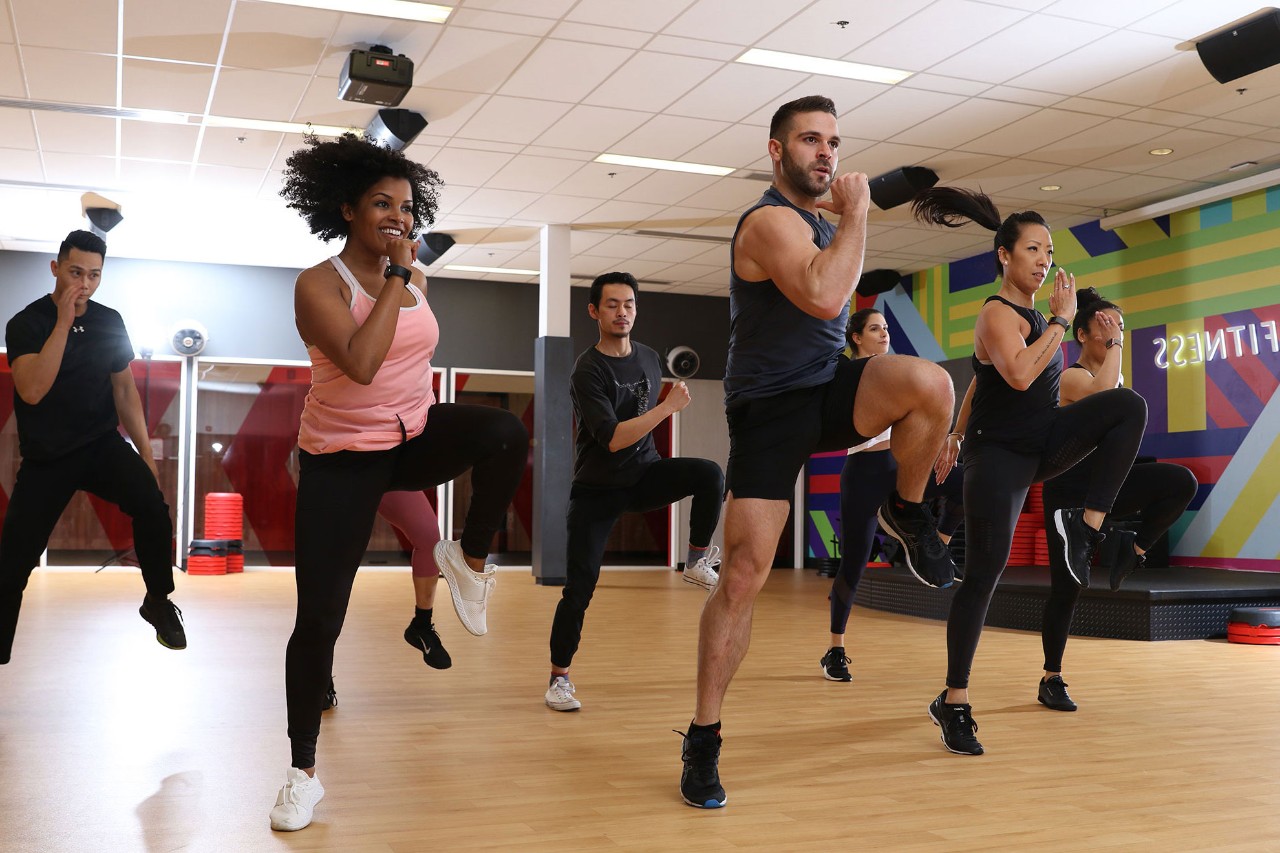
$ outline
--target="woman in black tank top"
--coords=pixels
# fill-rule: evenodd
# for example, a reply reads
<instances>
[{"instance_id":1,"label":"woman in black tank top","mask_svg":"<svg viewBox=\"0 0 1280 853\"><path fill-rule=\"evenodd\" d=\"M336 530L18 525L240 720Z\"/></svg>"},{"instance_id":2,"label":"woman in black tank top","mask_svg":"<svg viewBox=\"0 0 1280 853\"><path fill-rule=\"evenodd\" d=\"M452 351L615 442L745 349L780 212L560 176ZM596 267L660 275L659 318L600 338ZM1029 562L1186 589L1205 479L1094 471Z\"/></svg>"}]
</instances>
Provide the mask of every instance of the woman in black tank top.
<instances>
[{"instance_id":1,"label":"woman in black tank top","mask_svg":"<svg viewBox=\"0 0 1280 853\"><path fill-rule=\"evenodd\" d=\"M1108 536L1116 539L1108 565L1110 588L1117 591L1125 577L1143 563L1145 554L1186 509L1199 487L1193 472L1181 465L1155 461L1138 461L1130 468L1111 508L1114 516L1139 518L1135 529L1112 528ZM1101 298L1092 287L1078 293L1077 312L1073 322L1073 337L1082 346L1079 360L1063 372L1059 404L1067 406L1120 385L1124 332L1121 308ZM1058 548L1050 548L1051 594L1045 605L1042 634L1046 676L1060 675L1069 629L1081 587L1073 582ZM1091 455L1066 472L1044 483L1044 508L1047 530L1051 530L1053 514L1062 509L1081 505L1097 462ZM1063 690L1047 707L1070 711L1077 706Z\"/></svg>"},{"instance_id":2,"label":"woman in black tank top","mask_svg":"<svg viewBox=\"0 0 1280 853\"><path fill-rule=\"evenodd\" d=\"M1146 402L1130 389L1109 389L1066 409L1058 407L1062 341L1076 308L1075 279L1059 267L1050 282L1054 246L1045 220L1033 211L1017 212L1003 219L990 199L981 193L942 187L923 191L912 204L919 220L954 228L970 220L996 232L994 244L1000 289L982 305L975 328L975 375L934 471L940 476L952 467L965 440L964 490L966 554L964 583L953 599L948 622L948 686L929 706L929 716L941 729L942 742L952 753L982 754L968 694L969 674L992 595L1009 557L1015 525L1030 485L1062 473L1091 452L1098 460L1081 505L1059 509L1052 520L1050 547L1060 549L1064 563L1077 586L1086 586L1093 551L1104 537L1099 531L1138 449L1146 422ZM1038 688L1038 701L1056 706L1067 696L1060 675L1046 672ZM1051 284L1049 321L1035 308L1035 295L1044 284Z\"/></svg>"}]
</instances>

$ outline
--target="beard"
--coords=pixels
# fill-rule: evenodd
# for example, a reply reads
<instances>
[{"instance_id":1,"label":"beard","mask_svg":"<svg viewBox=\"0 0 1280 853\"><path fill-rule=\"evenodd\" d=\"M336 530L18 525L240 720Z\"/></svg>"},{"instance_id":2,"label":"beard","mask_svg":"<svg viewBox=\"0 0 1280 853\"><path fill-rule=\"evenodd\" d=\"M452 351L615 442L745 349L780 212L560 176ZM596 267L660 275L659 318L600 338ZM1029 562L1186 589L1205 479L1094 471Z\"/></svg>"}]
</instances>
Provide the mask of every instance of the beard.
<instances>
[{"instance_id":1,"label":"beard","mask_svg":"<svg viewBox=\"0 0 1280 853\"><path fill-rule=\"evenodd\" d=\"M804 194L816 199L826 194L829 188L833 175L829 175L824 179L815 176L809 167L803 166L791 157L788 151L784 148L782 152L781 165L783 173L791 184Z\"/></svg>"}]
</instances>

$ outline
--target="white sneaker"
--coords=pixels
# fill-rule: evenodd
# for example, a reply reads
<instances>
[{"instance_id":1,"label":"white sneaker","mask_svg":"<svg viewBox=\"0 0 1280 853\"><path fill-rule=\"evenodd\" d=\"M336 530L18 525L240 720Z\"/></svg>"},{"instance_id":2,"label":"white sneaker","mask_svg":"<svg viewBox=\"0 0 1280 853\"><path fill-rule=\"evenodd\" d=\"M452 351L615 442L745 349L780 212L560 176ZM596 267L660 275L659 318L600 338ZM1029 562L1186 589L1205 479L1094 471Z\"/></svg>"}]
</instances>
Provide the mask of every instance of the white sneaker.
<instances>
[{"instance_id":1,"label":"white sneaker","mask_svg":"<svg viewBox=\"0 0 1280 853\"><path fill-rule=\"evenodd\" d=\"M271 829L278 831L296 831L305 828L312 822L314 809L324 795L324 789L318 777L312 777L297 768L290 768L286 783L281 789L277 797L276 803L270 813Z\"/></svg>"},{"instance_id":2,"label":"white sneaker","mask_svg":"<svg viewBox=\"0 0 1280 853\"><path fill-rule=\"evenodd\" d=\"M721 563L719 557L720 549L713 544L698 561L691 566L686 565L683 575L685 582L696 585L708 590L714 589L718 582L719 577L716 569Z\"/></svg>"},{"instance_id":3,"label":"white sneaker","mask_svg":"<svg viewBox=\"0 0 1280 853\"><path fill-rule=\"evenodd\" d=\"M486 565L484 573L474 572L465 562L459 541L442 540L434 547L434 556L441 575L447 583L457 615L466 629L475 636L484 635L487 631L486 610L487 602L496 582L496 566Z\"/></svg>"},{"instance_id":4,"label":"white sneaker","mask_svg":"<svg viewBox=\"0 0 1280 853\"><path fill-rule=\"evenodd\" d=\"M545 702L548 707L558 711L572 711L581 708L581 702L575 698L574 694L576 689L572 682L566 677L556 677L552 681L545 694Z\"/></svg>"}]
</instances>

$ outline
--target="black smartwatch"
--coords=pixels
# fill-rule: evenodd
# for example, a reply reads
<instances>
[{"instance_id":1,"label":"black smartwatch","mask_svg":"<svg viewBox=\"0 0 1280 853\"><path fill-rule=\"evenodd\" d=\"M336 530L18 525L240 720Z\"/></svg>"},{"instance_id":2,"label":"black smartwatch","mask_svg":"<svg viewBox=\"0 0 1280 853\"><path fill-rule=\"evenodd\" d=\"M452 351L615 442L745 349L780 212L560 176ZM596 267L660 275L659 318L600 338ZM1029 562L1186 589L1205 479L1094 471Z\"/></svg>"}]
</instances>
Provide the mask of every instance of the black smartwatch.
<instances>
[{"instance_id":1,"label":"black smartwatch","mask_svg":"<svg viewBox=\"0 0 1280 853\"><path fill-rule=\"evenodd\" d=\"M411 284L411 272L408 268L394 264L389 264L384 272L384 278L388 278L392 276L398 276L402 278L405 285Z\"/></svg>"},{"instance_id":2,"label":"black smartwatch","mask_svg":"<svg viewBox=\"0 0 1280 853\"><path fill-rule=\"evenodd\" d=\"M1070 322L1061 317L1054 315L1049 321L1050 324L1056 324L1062 327L1065 335L1069 330Z\"/></svg>"}]
</instances>

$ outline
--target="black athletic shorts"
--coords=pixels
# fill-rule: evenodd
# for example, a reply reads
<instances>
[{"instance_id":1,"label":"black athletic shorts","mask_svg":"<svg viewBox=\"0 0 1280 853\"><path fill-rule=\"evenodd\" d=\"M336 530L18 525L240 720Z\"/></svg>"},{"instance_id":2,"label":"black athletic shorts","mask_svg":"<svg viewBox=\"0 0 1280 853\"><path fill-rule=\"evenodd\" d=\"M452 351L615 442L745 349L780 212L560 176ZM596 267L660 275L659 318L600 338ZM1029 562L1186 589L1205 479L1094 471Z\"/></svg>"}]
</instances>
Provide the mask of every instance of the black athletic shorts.
<instances>
[{"instance_id":1,"label":"black athletic shorts","mask_svg":"<svg viewBox=\"0 0 1280 853\"><path fill-rule=\"evenodd\" d=\"M841 355L834 376L827 384L788 391L768 397L737 400L726 409L730 444L725 490L737 498L759 498L773 500L789 500L792 496L797 475L810 454L844 449L866 441L853 427L853 404L859 382L868 359L850 360Z\"/></svg>"}]
</instances>

